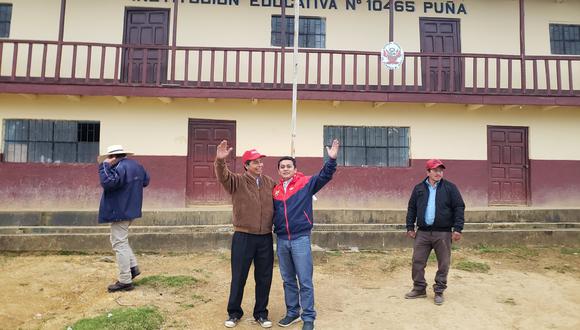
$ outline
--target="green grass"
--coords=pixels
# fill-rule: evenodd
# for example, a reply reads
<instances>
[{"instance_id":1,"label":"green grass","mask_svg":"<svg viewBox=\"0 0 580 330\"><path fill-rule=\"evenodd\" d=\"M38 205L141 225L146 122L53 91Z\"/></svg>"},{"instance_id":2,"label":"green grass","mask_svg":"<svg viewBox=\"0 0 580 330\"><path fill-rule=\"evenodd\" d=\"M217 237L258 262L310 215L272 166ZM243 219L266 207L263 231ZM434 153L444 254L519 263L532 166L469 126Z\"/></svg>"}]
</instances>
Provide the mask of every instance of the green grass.
<instances>
[{"instance_id":1,"label":"green grass","mask_svg":"<svg viewBox=\"0 0 580 330\"><path fill-rule=\"evenodd\" d=\"M116 309L97 317L79 320L73 325L65 329L80 330L155 330L161 328L163 321L163 317L155 307L142 307L138 308L126 308Z\"/></svg>"},{"instance_id":2,"label":"green grass","mask_svg":"<svg viewBox=\"0 0 580 330\"><path fill-rule=\"evenodd\" d=\"M470 272L487 273L490 269L489 265L483 263L465 260L463 260L456 263L455 266L456 269L462 270Z\"/></svg>"},{"instance_id":3,"label":"green grass","mask_svg":"<svg viewBox=\"0 0 580 330\"><path fill-rule=\"evenodd\" d=\"M574 248L563 247L560 251L561 254L570 255L580 255L580 248Z\"/></svg>"},{"instance_id":4,"label":"green grass","mask_svg":"<svg viewBox=\"0 0 580 330\"><path fill-rule=\"evenodd\" d=\"M492 247L484 245L480 245L475 248L481 253L508 253L512 251L512 250L508 248L498 247Z\"/></svg>"},{"instance_id":5,"label":"green grass","mask_svg":"<svg viewBox=\"0 0 580 330\"><path fill-rule=\"evenodd\" d=\"M152 275L154 276L148 276L134 282L134 286L149 286L157 288L158 287L164 287L179 288L193 285L199 282L199 280L191 276L182 275L176 276Z\"/></svg>"},{"instance_id":6,"label":"green grass","mask_svg":"<svg viewBox=\"0 0 580 330\"><path fill-rule=\"evenodd\" d=\"M341 251L335 250L329 250L331 251L326 251L326 254L330 256L337 257L342 256L343 253Z\"/></svg>"}]
</instances>

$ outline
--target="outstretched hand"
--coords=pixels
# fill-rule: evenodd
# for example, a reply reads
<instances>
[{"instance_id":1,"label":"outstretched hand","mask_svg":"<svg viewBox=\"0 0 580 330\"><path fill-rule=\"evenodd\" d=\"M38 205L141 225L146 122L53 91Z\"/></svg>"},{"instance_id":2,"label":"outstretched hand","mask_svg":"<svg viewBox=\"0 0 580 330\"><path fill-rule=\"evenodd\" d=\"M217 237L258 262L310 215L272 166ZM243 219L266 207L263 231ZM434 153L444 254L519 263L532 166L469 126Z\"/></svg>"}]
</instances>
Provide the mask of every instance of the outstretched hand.
<instances>
[{"instance_id":1,"label":"outstretched hand","mask_svg":"<svg viewBox=\"0 0 580 330\"><path fill-rule=\"evenodd\" d=\"M216 159L218 159L222 160L227 158L233 149L234 148L230 147L228 149L228 145L226 140L224 140L217 146L216 155Z\"/></svg>"},{"instance_id":2,"label":"outstretched hand","mask_svg":"<svg viewBox=\"0 0 580 330\"><path fill-rule=\"evenodd\" d=\"M328 147L326 147L327 153L329 157L333 159L337 159L339 147L340 145L339 141L336 139L334 139L330 148Z\"/></svg>"}]
</instances>

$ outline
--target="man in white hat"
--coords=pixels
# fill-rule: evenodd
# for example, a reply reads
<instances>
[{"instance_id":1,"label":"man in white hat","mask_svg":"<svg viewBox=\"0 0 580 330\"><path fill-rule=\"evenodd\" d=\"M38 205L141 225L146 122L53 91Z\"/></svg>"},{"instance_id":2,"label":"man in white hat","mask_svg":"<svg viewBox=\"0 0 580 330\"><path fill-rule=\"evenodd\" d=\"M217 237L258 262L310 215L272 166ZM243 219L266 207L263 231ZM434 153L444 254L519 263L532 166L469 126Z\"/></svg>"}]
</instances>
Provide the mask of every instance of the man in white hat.
<instances>
[{"instance_id":1,"label":"man in white hat","mask_svg":"<svg viewBox=\"0 0 580 330\"><path fill-rule=\"evenodd\" d=\"M99 210L99 223L111 223L110 241L115 252L119 271L118 281L108 287L108 292L129 291L133 289L132 279L140 274L136 259L128 240L128 230L131 223L134 219L140 218L142 214L143 188L149 184L149 176L141 164L132 159L126 157L135 153L126 150L120 145L113 145L108 147L106 153L98 157L100 182L103 189Z\"/></svg>"}]
</instances>

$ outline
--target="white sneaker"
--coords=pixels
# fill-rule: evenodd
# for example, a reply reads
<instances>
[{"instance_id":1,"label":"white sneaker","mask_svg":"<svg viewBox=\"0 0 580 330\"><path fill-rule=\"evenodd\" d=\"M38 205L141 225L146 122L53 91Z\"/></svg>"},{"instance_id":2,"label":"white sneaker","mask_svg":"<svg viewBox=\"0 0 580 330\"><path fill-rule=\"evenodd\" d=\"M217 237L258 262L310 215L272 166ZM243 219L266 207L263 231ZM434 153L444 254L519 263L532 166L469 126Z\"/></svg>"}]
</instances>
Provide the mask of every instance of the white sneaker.
<instances>
[{"instance_id":1,"label":"white sneaker","mask_svg":"<svg viewBox=\"0 0 580 330\"><path fill-rule=\"evenodd\" d=\"M238 318L234 317L230 317L224 322L224 326L228 328L232 328L236 327L236 326L240 320Z\"/></svg>"},{"instance_id":2,"label":"white sneaker","mask_svg":"<svg viewBox=\"0 0 580 330\"><path fill-rule=\"evenodd\" d=\"M255 321L259 323L261 327L266 328L271 328L273 324L272 323L269 319L261 317L260 317Z\"/></svg>"}]
</instances>

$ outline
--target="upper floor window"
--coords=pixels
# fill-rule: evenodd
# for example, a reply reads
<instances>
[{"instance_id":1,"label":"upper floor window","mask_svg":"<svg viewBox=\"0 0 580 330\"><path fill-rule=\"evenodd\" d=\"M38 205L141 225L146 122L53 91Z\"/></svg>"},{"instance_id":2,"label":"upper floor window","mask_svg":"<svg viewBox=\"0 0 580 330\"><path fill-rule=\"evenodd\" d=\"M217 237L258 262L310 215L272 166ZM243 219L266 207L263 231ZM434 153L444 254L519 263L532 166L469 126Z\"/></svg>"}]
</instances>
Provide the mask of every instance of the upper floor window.
<instances>
[{"instance_id":1,"label":"upper floor window","mask_svg":"<svg viewBox=\"0 0 580 330\"><path fill-rule=\"evenodd\" d=\"M100 122L77 121L9 119L4 121L4 158L5 162L38 163L88 163L95 162L99 152Z\"/></svg>"},{"instance_id":2,"label":"upper floor window","mask_svg":"<svg viewBox=\"0 0 580 330\"><path fill-rule=\"evenodd\" d=\"M409 167L409 127L377 127L355 126L324 126L324 145L329 146L335 138L339 140L341 144L337 161L338 165L345 166L365 166L388 167ZM325 161L327 156L324 149Z\"/></svg>"},{"instance_id":3,"label":"upper floor window","mask_svg":"<svg viewBox=\"0 0 580 330\"><path fill-rule=\"evenodd\" d=\"M325 48L326 30L326 19L321 17L299 17L299 47L304 48ZM283 42L282 33L282 17L279 15L273 15L271 22L271 45L274 46L281 47ZM286 38L286 42L284 46L291 47L293 46L294 36L294 16L286 16L286 25L285 30Z\"/></svg>"},{"instance_id":4,"label":"upper floor window","mask_svg":"<svg viewBox=\"0 0 580 330\"><path fill-rule=\"evenodd\" d=\"M12 5L10 4L0 4L0 38L8 38L10 33L11 16L12 12Z\"/></svg>"},{"instance_id":5,"label":"upper floor window","mask_svg":"<svg viewBox=\"0 0 580 330\"><path fill-rule=\"evenodd\" d=\"M550 24L550 32L551 54L580 55L580 25Z\"/></svg>"}]
</instances>

